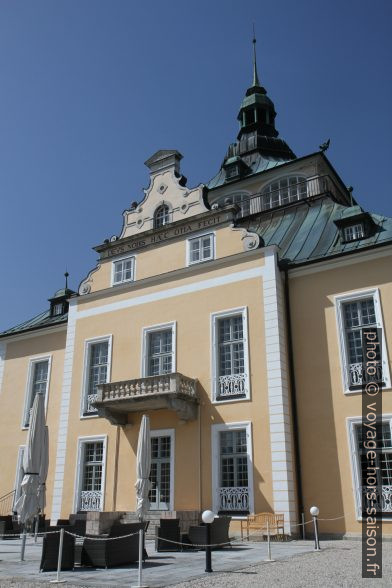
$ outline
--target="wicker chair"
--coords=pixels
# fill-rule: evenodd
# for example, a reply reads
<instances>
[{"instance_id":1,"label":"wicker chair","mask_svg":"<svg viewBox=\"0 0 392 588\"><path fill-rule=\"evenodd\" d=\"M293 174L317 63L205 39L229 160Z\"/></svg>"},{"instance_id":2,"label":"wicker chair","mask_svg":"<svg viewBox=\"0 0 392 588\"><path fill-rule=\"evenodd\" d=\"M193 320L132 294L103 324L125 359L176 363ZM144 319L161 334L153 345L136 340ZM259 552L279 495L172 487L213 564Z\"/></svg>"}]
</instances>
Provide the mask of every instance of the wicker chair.
<instances>
[{"instance_id":1,"label":"wicker chair","mask_svg":"<svg viewBox=\"0 0 392 588\"><path fill-rule=\"evenodd\" d=\"M210 544L216 545L211 549L219 549L230 545L229 533L229 529L231 518L230 516L220 516L211 523L210 534ZM201 525L199 526L191 526L188 535L191 543L197 545L203 545L207 544L207 530L206 525ZM199 549L205 549L204 547Z\"/></svg>"},{"instance_id":2,"label":"wicker chair","mask_svg":"<svg viewBox=\"0 0 392 588\"><path fill-rule=\"evenodd\" d=\"M155 549L157 552L174 551L179 551L180 545L173 543L168 542L173 541L180 543L180 535L179 518L175 519L160 519L160 526L155 526Z\"/></svg>"},{"instance_id":3,"label":"wicker chair","mask_svg":"<svg viewBox=\"0 0 392 588\"><path fill-rule=\"evenodd\" d=\"M21 530L19 523L15 520L14 520L12 515L5 515L0 517L0 538L5 539L13 539L19 538Z\"/></svg>"},{"instance_id":4,"label":"wicker chair","mask_svg":"<svg viewBox=\"0 0 392 588\"><path fill-rule=\"evenodd\" d=\"M139 536L138 531L143 528L146 532L148 526L148 522L146 523L114 524L106 538L120 537L134 533L138 533L129 537L125 537L114 541L98 541L92 536L86 536L84 540L81 559L81 565L85 566L102 567L106 568L124 565L138 561L139 555Z\"/></svg>"},{"instance_id":5,"label":"wicker chair","mask_svg":"<svg viewBox=\"0 0 392 588\"><path fill-rule=\"evenodd\" d=\"M42 553L40 567L41 572L57 570L60 538L60 533L49 533L44 535L43 540ZM64 533L61 570L72 570L74 567L74 555L75 541L74 537L66 533ZM51 527L51 530L56 530L56 527Z\"/></svg>"}]
</instances>

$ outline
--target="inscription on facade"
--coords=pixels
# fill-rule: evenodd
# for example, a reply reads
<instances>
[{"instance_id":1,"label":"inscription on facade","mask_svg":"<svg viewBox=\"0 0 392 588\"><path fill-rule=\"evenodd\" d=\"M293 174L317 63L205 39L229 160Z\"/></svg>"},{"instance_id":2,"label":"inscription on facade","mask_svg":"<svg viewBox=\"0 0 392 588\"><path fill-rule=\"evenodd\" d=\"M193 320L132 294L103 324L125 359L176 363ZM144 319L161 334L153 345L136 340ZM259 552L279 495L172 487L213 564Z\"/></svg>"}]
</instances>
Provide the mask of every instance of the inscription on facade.
<instances>
[{"instance_id":1,"label":"inscription on facade","mask_svg":"<svg viewBox=\"0 0 392 588\"><path fill-rule=\"evenodd\" d=\"M101 253L101 258L113 257L131 251L144 248L148 246L164 242L177 237L218 225L222 220L221 215L215 215L215 216L188 223L188 224L161 230L150 235L145 238L141 238L137 237L129 241L112 247L106 250Z\"/></svg>"}]
</instances>

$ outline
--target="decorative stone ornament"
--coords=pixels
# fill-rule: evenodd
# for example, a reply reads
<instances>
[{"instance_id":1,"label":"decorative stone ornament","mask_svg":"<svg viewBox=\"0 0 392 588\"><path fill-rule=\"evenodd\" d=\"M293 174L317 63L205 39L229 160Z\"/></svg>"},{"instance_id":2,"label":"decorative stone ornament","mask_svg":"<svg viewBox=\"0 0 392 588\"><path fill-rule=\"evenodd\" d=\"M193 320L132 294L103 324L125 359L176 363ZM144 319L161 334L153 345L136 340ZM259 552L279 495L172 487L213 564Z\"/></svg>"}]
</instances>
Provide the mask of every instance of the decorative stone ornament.
<instances>
[{"instance_id":1,"label":"decorative stone ornament","mask_svg":"<svg viewBox=\"0 0 392 588\"><path fill-rule=\"evenodd\" d=\"M256 233L252 232L248 232L246 229L234 227L232 224L232 231L240 231L244 234L241 238L243 245L244 251L252 250L258 248L260 244L260 236Z\"/></svg>"},{"instance_id":2,"label":"decorative stone ornament","mask_svg":"<svg viewBox=\"0 0 392 588\"><path fill-rule=\"evenodd\" d=\"M136 208L132 207L123 213L124 223L120 238L129 237L139 233L141 228L145 231L154 228L154 213L163 202L170 208L170 224L187 216L191 217L208 211L203 199L203 186L201 185L193 189L189 189L184 186L184 178L181 174L179 162L182 156L178 151L160 150L145 163L150 169L150 184L145 193L145 198ZM143 210L143 219L139 216Z\"/></svg>"}]
</instances>

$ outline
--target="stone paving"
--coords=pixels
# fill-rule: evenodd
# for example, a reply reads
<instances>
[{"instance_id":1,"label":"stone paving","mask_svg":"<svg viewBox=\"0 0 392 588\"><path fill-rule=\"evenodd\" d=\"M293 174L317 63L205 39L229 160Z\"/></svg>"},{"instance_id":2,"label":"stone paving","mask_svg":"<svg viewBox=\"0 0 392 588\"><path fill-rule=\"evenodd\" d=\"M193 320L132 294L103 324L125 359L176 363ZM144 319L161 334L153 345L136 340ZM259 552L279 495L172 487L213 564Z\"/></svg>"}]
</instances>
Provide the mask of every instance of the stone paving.
<instances>
[{"instance_id":1,"label":"stone paving","mask_svg":"<svg viewBox=\"0 0 392 588\"><path fill-rule=\"evenodd\" d=\"M146 546L149 557L143 567L143 584L153 588L168 586L197 578L212 577L212 574L205 574L205 553L201 551L167 552L155 553L153 541L147 539ZM33 538L28 538L26 548L25 561L20 561L21 540L17 539L0 541L0 586L30 586L49 585L48 582L56 578L56 572L39 573L42 544L41 537L35 544ZM92 587L101 587L136 586L138 582L138 565L134 564L110 569L77 568L73 571L62 571L59 578L66 581L67 586ZM212 552L212 565L214 572L227 572L236 570L263 562L267 557L267 544L263 542L246 542L242 543L234 543L233 547ZM284 560L295 555L313 552L313 542L307 541L272 542L272 557L276 560Z\"/></svg>"}]
</instances>

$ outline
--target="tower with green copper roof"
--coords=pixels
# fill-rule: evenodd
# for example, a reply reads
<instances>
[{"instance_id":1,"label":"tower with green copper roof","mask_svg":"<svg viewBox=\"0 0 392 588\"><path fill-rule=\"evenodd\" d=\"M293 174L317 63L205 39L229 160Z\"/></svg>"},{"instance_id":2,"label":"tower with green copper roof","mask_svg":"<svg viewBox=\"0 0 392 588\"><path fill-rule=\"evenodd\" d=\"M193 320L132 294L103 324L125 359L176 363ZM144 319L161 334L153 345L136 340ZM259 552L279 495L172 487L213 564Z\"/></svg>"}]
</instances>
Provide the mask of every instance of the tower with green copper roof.
<instances>
[{"instance_id":1,"label":"tower with green copper roof","mask_svg":"<svg viewBox=\"0 0 392 588\"><path fill-rule=\"evenodd\" d=\"M209 182L208 187L212 189L228 182L255 174L279 163L293 160L296 156L288 145L283 139L279 138L279 134L275 126L276 111L272 100L267 96L267 92L260 82L257 68L256 55L256 39L253 37L253 75L252 84L247 90L237 117L240 127L236 142L230 145L218 174Z\"/></svg>"}]
</instances>

